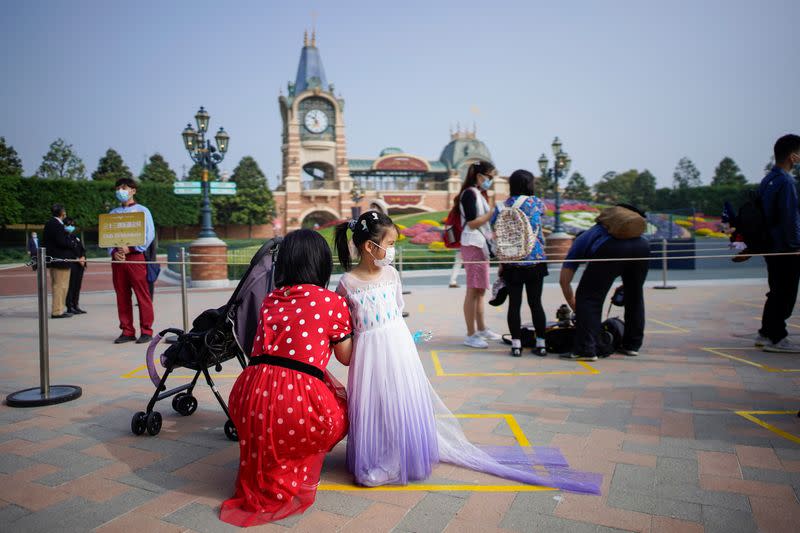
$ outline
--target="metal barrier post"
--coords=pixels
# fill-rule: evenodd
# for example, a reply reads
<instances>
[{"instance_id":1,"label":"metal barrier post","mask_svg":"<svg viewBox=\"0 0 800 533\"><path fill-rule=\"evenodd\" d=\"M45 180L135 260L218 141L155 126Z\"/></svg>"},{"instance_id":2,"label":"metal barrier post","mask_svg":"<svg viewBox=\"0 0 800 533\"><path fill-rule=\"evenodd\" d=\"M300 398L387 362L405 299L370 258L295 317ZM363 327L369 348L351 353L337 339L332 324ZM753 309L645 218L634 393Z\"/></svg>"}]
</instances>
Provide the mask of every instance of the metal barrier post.
<instances>
[{"instance_id":1,"label":"metal barrier post","mask_svg":"<svg viewBox=\"0 0 800 533\"><path fill-rule=\"evenodd\" d=\"M180 267L181 277L181 286L182 308L183 328L184 332L189 331L188 304L187 286L186 277L186 251L185 247L180 247L180 259L181 263Z\"/></svg>"},{"instance_id":2,"label":"metal barrier post","mask_svg":"<svg viewBox=\"0 0 800 533\"><path fill-rule=\"evenodd\" d=\"M403 261L404 253L402 247L398 247L399 257L398 259L399 267L398 271L401 283L403 283L403 266L404 260ZM411 294L410 290L405 289L405 285L403 284L403 289L402 294Z\"/></svg>"},{"instance_id":3,"label":"metal barrier post","mask_svg":"<svg viewBox=\"0 0 800 533\"><path fill-rule=\"evenodd\" d=\"M36 264L38 307L39 335L40 386L15 392L7 396L6 402L9 407L31 407L49 405L66 402L80 397L83 391L80 387L68 385L60 385L50 386L49 367L49 350L47 288L47 277L46 248L42 247L37 250Z\"/></svg>"},{"instance_id":4,"label":"metal barrier post","mask_svg":"<svg viewBox=\"0 0 800 533\"><path fill-rule=\"evenodd\" d=\"M676 287L668 285L667 282L668 259L667 256L667 239L662 239L662 285L654 287L656 289L676 289Z\"/></svg>"}]
</instances>

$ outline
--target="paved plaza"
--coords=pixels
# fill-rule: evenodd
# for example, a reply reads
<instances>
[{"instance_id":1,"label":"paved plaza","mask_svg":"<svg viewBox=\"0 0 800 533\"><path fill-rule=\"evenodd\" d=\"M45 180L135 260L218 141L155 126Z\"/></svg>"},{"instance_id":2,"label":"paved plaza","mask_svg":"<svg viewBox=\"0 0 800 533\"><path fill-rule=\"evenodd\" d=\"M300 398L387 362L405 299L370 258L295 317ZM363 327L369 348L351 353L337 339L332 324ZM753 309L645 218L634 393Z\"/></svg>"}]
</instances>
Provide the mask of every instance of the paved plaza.
<instances>
[{"instance_id":1,"label":"paved plaza","mask_svg":"<svg viewBox=\"0 0 800 533\"><path fill-rule=\"evenodd\" d=\"M487 445L553 446L561 451L572 468L603 474L602 496L579 495L541 487L526 486L444 464L437 467L429 480L404 487L364 489L353 486L344 466L344 442L327 459L315 505L305 513L252 531L427 531L707 532L792 531L800 525L800 393L800 356L762 353L732 333L756 332L766 286L761 279L679 282L675 291L646 290L648 325L640 357L613 356L591 364L560 360L556 356L511 358L505 346L495 345L484 351L462 347L461 289L413 285L406 299L410 329L432 329L434 339L420 347L420 356L434 386L474 442ZM112 345L118 331L113 292L84 293L80 303L90 314L50 322L51 383L81 385L84 395L74 402L26 410L0 406L0 531L215 532L236 529L217 520L220 502L231 495L238 464L238 446L223 435L224 415L204 383L195 390L201 405L191 417L181 417L165 401L156 406L165 419L158 437L131 435L131 414L144 408L154 388L147 376L142 345ZM3 396L39 384L36 299L30 296L0 297L0 392ZM181 325L180 294L175 288L163 288L156 294L156 329ZM190 317L225 302L231 290L190 291ZM226 363L217 380L225 399L240 369L234 361ZM547 284L543 297L550 316L562 301L556 284ZM498 331L506 331L504 309L489 308L489 326ZM331 370L344 381L347 370L334 361ZM796 313L789 330L800 335L800 317Z\"/></svg>"}]
</instances>

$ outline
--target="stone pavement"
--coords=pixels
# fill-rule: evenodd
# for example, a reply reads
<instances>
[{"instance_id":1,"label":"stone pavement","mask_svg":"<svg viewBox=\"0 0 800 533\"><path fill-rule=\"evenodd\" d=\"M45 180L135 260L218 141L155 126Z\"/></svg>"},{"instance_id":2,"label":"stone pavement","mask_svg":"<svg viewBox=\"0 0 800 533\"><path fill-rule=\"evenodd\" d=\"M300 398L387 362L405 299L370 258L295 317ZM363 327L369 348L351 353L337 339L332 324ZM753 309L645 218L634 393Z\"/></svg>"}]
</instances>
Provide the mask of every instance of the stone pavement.
<instances>
[{"instance_id":1,"label":"stone pavement","mask_svg":"<svg viewBox=\"0 0 800 533\"><path fill-rule=\"evenodd\" d=\"M792 531L800 521L800 418L800 356L764 354L730 333L755 332L765 286L754 282L680 283L676 291L647 290L648 325L641 357L616 356L590 364L531 356L513 360L502 345L483 351L461 347L463 289L415 286L406 298L411 329L431 328L435 338L421 347L420 356L434 386L476 444L557 446L575 469L603 473L603 495L586 496L518 484L442 464L426 482L398 488L364 489L355 488L344 467L344 444L338 446L327 459L315 505L305 513L253 531L536 531L603 532L620 531L685 532ZM191 417L180 417L166 402L157 407L165 419L158 437L131 435L130 415L144 408L154 386L147 380L142 346L110 344L118 333L113 292L96 292L81 296L88 315L50 322L51 383L82 385L83 397L70 403L31 409L0 408L0 531L184 531L215 532L235 529L217 520L218 504L231 494L238 463L238 447L223 436L224 415L205 384L195 389L201 406ZM38 348L36 302L32 297L0 298L1 395L38 385ZM167 288L156 294L157 328L180 324L180 294ZM190 316L223 303L230 291L192 291ZM239 369L229 361L217 380L225 398ZM545 287L545 307L551 315L561 301L557 287ZM503 311L489 308L489 325L505 332ZM343 379L347 370L335 363L333 372ZM791 330L800 334L800 318L794 317Z\"/></svg>"}]
</instances>

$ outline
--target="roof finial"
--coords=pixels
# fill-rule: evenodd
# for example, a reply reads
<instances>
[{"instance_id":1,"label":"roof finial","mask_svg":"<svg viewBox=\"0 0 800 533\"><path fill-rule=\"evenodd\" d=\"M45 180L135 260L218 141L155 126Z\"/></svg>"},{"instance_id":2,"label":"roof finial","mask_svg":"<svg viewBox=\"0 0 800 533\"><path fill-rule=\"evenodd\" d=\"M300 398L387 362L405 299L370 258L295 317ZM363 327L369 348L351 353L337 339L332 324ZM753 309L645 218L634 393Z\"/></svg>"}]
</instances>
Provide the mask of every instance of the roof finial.
<instances>
[{"instance_id":1,"label":"roof finial","mask_svg":"<svg viewBox=\"0 0 800 533\"><path fill-rule=\"evenodd\" d=\"M303 43L304 47L307 47L309 44L308 37L308 33L306 29L304 32L304 39Z\"/></svg>"},{"instance_id":2,"label":"roof finial","mask_svg":"<svg viewBox=\"0 0 800 533\"><path fill-rule=\"evenodd\" d=\"M311 45L312 47L316 47L316 39L315 30L312 30Z\"/></svg>"},{"instance_id":3,"label":"roof finial","mask_svg":"<svg viewBox=\"0 0 800 533\"><path fill-rule=\"evenodd\" d=\"M312 20L312 29L311 46L314 47L316 46L316 33L315 31L316 27L316 23L317 13L314 11L311 12Z\"/></svg>"}]
</instances>

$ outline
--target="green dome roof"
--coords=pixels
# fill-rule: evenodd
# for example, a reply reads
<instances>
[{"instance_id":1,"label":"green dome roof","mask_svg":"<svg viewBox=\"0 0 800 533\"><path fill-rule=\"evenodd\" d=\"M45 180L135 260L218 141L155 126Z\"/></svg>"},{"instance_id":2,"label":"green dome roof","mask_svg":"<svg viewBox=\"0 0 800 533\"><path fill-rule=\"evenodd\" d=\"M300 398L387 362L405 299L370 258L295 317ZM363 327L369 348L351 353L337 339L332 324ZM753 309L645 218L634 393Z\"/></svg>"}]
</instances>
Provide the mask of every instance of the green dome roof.
<instances>
[{"instance_id":1,"label":"green dome roof","mask_svg":"<svg viewBox=\"0 0 800 533\"><path fill-rule=\"evenodd\" d=\"M388 147L386 148L385 148L380 152L379 157L382 157L387 155L396 154L401 154L405 152L401 148L395 147Z\"/></svg>"},{"instance_id":2,"label":"green dome roof","mask_svg":"<svg viewBox=\"0 0 800 533\"><path fill-rule=\"evenodd\" d=\"M477 139L460 137L452 140L444 148L439 159L448 169L454 169L463 172L464 167L468 164L476 160L488 161L493 163L491 155L488 149L484 143Z\"/></svg>"}]
</instances>

